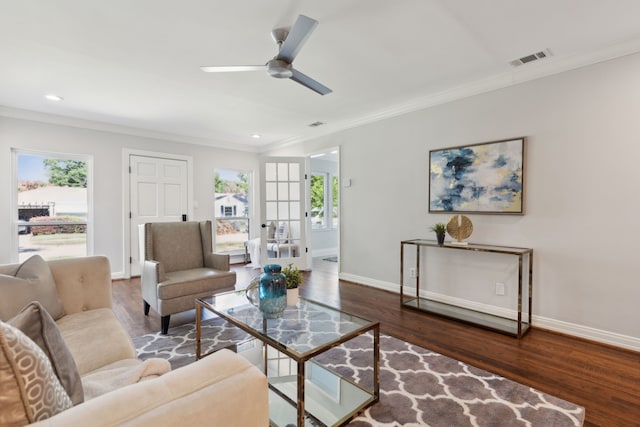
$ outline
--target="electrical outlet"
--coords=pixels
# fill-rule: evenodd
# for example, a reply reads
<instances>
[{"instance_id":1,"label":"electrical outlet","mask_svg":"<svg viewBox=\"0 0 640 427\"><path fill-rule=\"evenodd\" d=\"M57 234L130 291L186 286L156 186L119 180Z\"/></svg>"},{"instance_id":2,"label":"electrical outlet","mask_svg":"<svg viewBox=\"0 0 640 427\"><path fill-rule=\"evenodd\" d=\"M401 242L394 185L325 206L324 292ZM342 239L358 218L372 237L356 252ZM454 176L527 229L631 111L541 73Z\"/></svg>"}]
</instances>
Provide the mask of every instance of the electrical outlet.
<instances>
[{"instance_id":1,"label":"electrical outlet","mask_svg":"<svg viewBox=\"0 0 640 427\"><path fill-rule=\"evenodd\" d=\"M495 285L495 291L496 295L500 295L501 296L505 295L505 287L504 283L499 283L498 281Z\"/></svg>"},{"instance_id":2,"label":"electrical outlet","mask_svg":"<svg viewBox=\"0 0 640 427\"><path fill-rule=\"evenodd\" d=\"M409 276L413 278L417 277L416 276L416 268L410 268L409 271Z\"/></svg>"}]
</instances>

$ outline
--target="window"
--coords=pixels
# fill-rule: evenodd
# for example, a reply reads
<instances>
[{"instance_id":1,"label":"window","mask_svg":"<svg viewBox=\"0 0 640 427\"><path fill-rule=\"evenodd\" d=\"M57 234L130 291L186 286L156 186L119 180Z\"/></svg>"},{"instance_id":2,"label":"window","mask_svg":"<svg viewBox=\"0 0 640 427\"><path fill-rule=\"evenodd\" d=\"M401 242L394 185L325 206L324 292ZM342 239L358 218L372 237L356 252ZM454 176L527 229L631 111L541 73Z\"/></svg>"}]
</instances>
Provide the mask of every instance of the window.
<instances>
[{"instance_id":1,"label":"window","mask_svg":"<svg viewBox=\"0 0 640 427\"><path fill-rule=\"evenodd\" d=\"M327 174L325 173L312 173L310 183L311 205L311 219L312 229L322 229L327 228L327 222L325 205L327 205L326 201L327 190L326 192Z\"/></svg>"},{"instance_id":2,"label":"window","mask_svg":"<svg viewBox=\"0 0 640 427\"><path fill-rule=\"evenodd\" d=\"M34 254L38 254L47 260L90 255L88 234L90 227L89 183L91 159L85 156L62 155L50 153L30 153L14 150L16 170L15 175L17 184L15 206L17 211L18 261L22 262Z\"/></svg>"},{"instance_id":3,"label":"window","mask_svg":"<svg viewBox=\"0 0 640 427\"><path fill-rule=\"evenodd\" d=\"M215 243L215 251L226 253L244 253L244 244L249 238L249 173L235 170L217 169L215 173L215 226L216 230Z\"/></svg>"},{"instance_id":4,"label":"window","mask_svg":"<svg viewBox=\"0 0 640 427\"><path fill-rule=\"evenodd\" d=\"M320 229L337 228L339 221L338 190L338 177L327 173L315 172L311 174L310 188L311 192L311 217L312 229Z\"/></svg>"}]
</instances>

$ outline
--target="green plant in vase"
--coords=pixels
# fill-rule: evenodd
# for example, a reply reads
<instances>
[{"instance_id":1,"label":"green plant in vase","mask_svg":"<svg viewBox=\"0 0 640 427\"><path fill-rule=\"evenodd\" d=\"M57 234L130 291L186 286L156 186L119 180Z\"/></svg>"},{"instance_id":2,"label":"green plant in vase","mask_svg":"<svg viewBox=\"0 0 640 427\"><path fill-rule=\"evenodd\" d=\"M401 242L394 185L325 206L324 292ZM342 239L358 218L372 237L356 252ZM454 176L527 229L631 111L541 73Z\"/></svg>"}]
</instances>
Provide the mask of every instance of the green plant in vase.
<instances>
[{"instance_id":1,"label":"green plant in vase","mask_svg":"<svg viewBox=\"0 0 640 427\"><path fill-rule=\"evenodd\" d=\"M445 236L446 232L446 225L443 223L436 223L431 227L431 231L434 231L436 234L438 245L443 245L444 243Z\"/></svg>"},{"instance_id":2,"label":"green plant in vase","mask_svg":"<svg viewBox=\"0 0 640 427\"><path fill-rule=\"evenodd\" d=\"M291 262L290 264L282 269L282 273L285 277L285 282L287 290L287 306L293 306L297 305L298 301L299 291L298 287L302 282L303 277L302 274L296 266L295 268Z\"/></svg>"}]
</instances>

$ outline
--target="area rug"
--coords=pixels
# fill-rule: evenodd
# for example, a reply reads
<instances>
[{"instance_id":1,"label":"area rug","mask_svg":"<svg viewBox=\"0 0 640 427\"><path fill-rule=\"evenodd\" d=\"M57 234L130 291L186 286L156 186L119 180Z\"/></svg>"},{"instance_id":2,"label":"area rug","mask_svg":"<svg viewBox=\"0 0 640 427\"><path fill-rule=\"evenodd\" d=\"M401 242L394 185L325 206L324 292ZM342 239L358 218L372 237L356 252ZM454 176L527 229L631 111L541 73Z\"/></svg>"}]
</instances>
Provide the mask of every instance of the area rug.
<instances>
[{"instance_id":1,"label":"area rug","mask_svg":"<svg viewBox=\"0 0 640 427\"><path fill-rule=\"evenodd\" d=\"M447 426L539 426L543 427L582 426L584 419L584 408L499 376L381 333L380 342L380 401L350 422L349 426ZM174 369L195 361L195 324L187 324L170 329L167 335L156 333L135 338L134 343L140 358L160 357L169 360ZM365 386L372 384L371 351L371 335L363 335L314 359ZM203 321L202 346L204 352L234 345L250 338L246 333L217 318Z\"/></svg>"}]
</instances>

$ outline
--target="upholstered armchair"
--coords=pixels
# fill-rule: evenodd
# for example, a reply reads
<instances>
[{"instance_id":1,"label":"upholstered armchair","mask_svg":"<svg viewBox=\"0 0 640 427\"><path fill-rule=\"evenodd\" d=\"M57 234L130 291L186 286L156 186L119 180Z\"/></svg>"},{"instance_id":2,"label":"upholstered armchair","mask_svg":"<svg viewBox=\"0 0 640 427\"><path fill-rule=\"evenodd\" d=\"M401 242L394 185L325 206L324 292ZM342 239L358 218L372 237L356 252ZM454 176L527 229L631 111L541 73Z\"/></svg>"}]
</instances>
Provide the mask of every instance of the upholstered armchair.
<instances>
[{"instance_id":1,"label":"upholstered armchair","mask_svg":"<svg viewBox=\"0 0 640 427\"><path fill-rule=\"evenodd\" d=\"M187 311L195 307L195 298L207 296L220 292L234 289L237 273L230 271L229 255L216 254L212 252L212 221L191 222L150 223L144 224L144 252L141 283L145 316L152 307L161 317L161 330L163 334L167 333L171 314Z\"/></svg>"}]
</instances>

